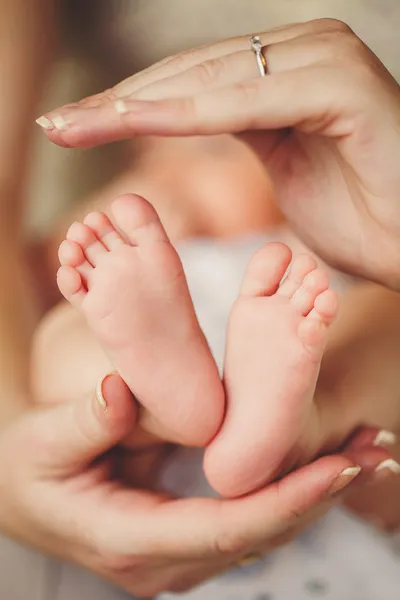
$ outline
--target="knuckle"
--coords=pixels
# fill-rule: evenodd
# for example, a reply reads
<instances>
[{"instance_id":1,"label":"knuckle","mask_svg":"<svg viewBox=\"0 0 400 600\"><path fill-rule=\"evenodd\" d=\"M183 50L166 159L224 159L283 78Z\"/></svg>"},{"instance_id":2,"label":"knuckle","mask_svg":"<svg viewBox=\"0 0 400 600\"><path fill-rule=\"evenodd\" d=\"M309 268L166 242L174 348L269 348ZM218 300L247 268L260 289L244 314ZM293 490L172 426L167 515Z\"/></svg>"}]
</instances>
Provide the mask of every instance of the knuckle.
<instances>
[{"instance_id":1,"label":"knuckle","mask_svg":"<svg viewBox=\"0 0 400 600\"><path fill-rule=\"evenodd\" d=\"M194 69L195 77L206 87L217 82L220 78L221 74L224 69L224 60L218 58L207 60L195 66Z\"/></svg>"},{"instance_id":2,"label":"knuckle","mask_svg":"<svg viewBox=\"0 0 400 600\"><path fill-rule=\"evenodd\" d=\"M236 83L236 88L240 98L240 101L244 103L245 106L254 106L258 104L260 91L258 80L259 79L247 81Z\"/></svg>"},{"instance_id":3,"label":"knuckle","mask_svg":"<svg viewBox=\"0 0 400 600\"><path fill-rule=\"evenodd\" d=\"M118 540L116 540L111 536L108 528L104 529L91 521L85 528L79 528L79 534L81 545L85 546L87 552L90 557L90 562L93 568L98 572L107 576L118 577L128 573L135 577L136 573L141 571L148 563L148 558L144 557L139 553L127 552L121 551Z\"/></svg>"},{"instance_id":4,"label":"knuckle","mask_svg":"<svg viewBox=\"0 0 400 600\"><path fill-rule=\"evenodd\" d=\"M141 565L137 558L132 556L126 555L119 555L107 554L102 556L102 564L104 568L104 572L108 573L114 577L118 577L129 573L130 577L136 576L135 574L139 573Z\"/></svg>"},{"instance_id":5,"label":"knuckle","mask_svg":"<svg viewBox=\"0 0 400 600\"><path fill-rule=\"evenodd\" d=\"M315 31L318 32L323 31L327 32L329 31L333 32L348 33L352 33L352 30L348 24L341 20L333 18L323 18L312 21L312 25Z\"/></svg>"},{"instance_id":6,"label":"knuckle","mask_svg":"<svg viewBox=\"0 0 400 600\"><path fill-rule=\"evenodd\" d=\"M196 59L196 51L190 50L185 50L177 54L167 57L158 62L155 66L164 68L169 71L167 73L171 75L183 72L192 67ZM154 67L150 67L151 69Z\"/></svg>"},{"instance_id":7,"label":"knuckle","mask_svg":"<svg viewBox=\"0 0 400 600\"><path fill-rule=\"evenodd\" d=\"M191 66L193 59L194 61L194 56L195 52L190 49L186 49L175 55L173 55L166 59L164 64L168 64L171 66L172 64L176 67L178 71L187 69Z\"/></svg>"},{"instance_id":8,"label":"knuckle","mask_svg":"<svg viewBox=\"0 0 400 600\"><path fill-rule=\"evenodd\" d=\"M183 98L177 100L177 112L182 120L187 121L196 125L197 119L197 115L196 98Z\"/></svg>"},{"instance_id":9,"label":"knuckle","mask_svg":"<svg viewBox=\"0 0 400 600\"><path fill-rule=\"evenodd\" d=\"M359 63L371 63L371 52L360 38L349 28L342 30L322 30L317 33L314 40L318 47L318 54L324 57L330 61L340 62L341 64L350 66Z\"/></svg>"},{"instance_id":10,"label":"knuckle","mask_svg":"<svg viewBox=\"0 0 400 600\"><path fill-rule=\"evenodd\" d=\"M139 572L141 568L145 566L145 561L139 557L132 554L126 554L114 552L102 546L102 547L90 544L92 549L92 559L91 561L96 571L111 577L118 577L128 573L133 577Z\"/></svg>"},{"instance_id":11,"label":"knuckle","mask_svg":"<svg viewBox=\"0 0 400 600\"><path fill-rule=\"evenodd\" d=\"M304 502L301 497L297 497L289 502L282 489L283 485L282 480L276 482L276 505L280 507L279 520L281 527L285 530L291 529L293 527L298 523L300 518L304 516L308 509L307 503Z\"/></svg>"},{"instance_id":12,"label":"knuckle","mask_svg":"<svg viewBox=\"0 0 400 600\"><path fill-rule=\"evenodd\" d=\"M352 88L355 89L363 90L363 94L360 94L360 100L368 101L370 94L364 94L371 91L374 97L378 85L377 81L382 77L382 68L377 61L371 60L370 57L359 55L354 57L351 63L352 83Z\"/></svg>"},{"instance_id":13,"label":"knuckle","mask_svg":"<svg viewBox=\"0 0 400 600\"><path fill-rule=\"evenodd\" d=\"M109 102L112 103L119 98L116 87L112 88L109 88L104 91L103 94L104 99Z\"/></svg>"},{"instance_id":14,"label":"knuckle","mask_svg":"<svg viewBox=\"0 0 400 600\"><path fill-rule=\"evenodd\" d=\"M368 59L366 58L372 54L364 43L355 33L351 32L351 33L345 36L345 39L343 39L343 48L351 59L359 60L364 61Z\"/></svg>"},{"instance_id":15,"label":"knuckle","mask_svg":"<svg viewBox=\"0 0 400 600\"><path fill-rule=\"evenodd\" d=\"M213 541L213 552L216 556L224 558L224 559L239 555L246 554L250 549L245 534L241 534L237 532L233 532L230 528L226 527L219 530L216 534Z\"/></svg>"}]
</instances>

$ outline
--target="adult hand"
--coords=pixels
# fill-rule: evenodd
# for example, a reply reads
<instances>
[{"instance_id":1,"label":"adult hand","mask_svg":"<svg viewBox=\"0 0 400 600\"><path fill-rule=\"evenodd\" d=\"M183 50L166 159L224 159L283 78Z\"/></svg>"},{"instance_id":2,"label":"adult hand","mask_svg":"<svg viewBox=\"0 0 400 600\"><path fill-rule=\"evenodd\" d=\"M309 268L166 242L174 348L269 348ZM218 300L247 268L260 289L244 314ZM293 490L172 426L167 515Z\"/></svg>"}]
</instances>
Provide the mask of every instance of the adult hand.
<instances>
[{"instance_id":1,"label":"adult hand","mask_svg":"<svg viewBox=\"0 0 400 600\"><path fill-rule=\"evenodd\" d=\"M269 75L261 78L247 36L234 38L172 57L100 94L49 113L39 121L52 141L61 145L83 147L143 134L171 136L202 135L246 132L245 138L260 155L271 175L280 206L302 239L327 262L350 273L373 279L400 290L400 169L400 88L376 57L344 23L329 18L278 28L260 34Z\"/></svg>"},{"instance_id":2,"label":"adult hand","mask_svg":"<svg viewBox=\"0 0 400 600\"><path fill-rule=\"evenodd\" d=\"M385 450L378 448L323 458L259 492L237 500L203 499L177 499L140 488L134 489L124 485L118 478L118 462L110 451L134 427L137 414L130 392L118 376L112 374L103 381L103 395L107 408L94 397L84 401L37 410L22 416L0 435L0 526L11 535L62 559L75 562L110 580L134 595L151 596L166 590L179 591L200 582L233 565L248 555L265 551L292 536L316 514L329 508L337 494L349 484L357 473L356 464L361 464L366 474L388 455Z\"/></svg>"},{"instance_id":3,"label":"adult hand","mask_svg":"<svg viewBox=\"0 0 400 600\"><path fill-rule=\"evenodd\" d=\"M397 463L392 461L388 463L387 469L378 472L374 478L369 481L368 488L354 486L343 498L345 505L364 519L371 522L379 528L390 533L400 533L400 507L399 503L400 489L399 467L400 455L400 444L393 432L382 431L379 436L380 442L390 448L390 452ZM354 447L359 448L370 445L375 434L366 429L357 438L353 443ZM387 470L392 470L392 476Z\"/></svg>"}]
</instances>

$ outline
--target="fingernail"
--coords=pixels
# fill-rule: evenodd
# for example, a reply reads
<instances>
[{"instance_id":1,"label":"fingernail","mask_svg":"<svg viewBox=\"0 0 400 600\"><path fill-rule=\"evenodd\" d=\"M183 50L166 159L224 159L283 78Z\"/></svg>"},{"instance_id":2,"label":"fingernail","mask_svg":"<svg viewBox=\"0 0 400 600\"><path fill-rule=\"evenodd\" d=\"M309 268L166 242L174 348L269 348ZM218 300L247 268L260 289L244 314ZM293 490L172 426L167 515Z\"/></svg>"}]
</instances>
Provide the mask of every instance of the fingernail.
<instances>
[{"instance_id":1,"label":"fingernail","mask_svg":"<svg viewBox=\"0 0 400 600\"><path fill-rule=\"evenodd\" d=\"M53 123L57 130L62 131L66 130L68 127L68 123L64 117L60 115L56 115L53 119Z\"/></svg>"},{"instance_id":2,"label":"fingernail","mask_svg":"<svg viewBox=\"0 0 400 600\"><path fill-rule=\"evenodd\" d=\"M333 496L342 490L347 486L360 474L361 470L361 466L355 466L353 467L349 467L345 469L340 473L331 486L328 491L328 496Z\"/></svg>"},{"instance_id":3,"label":"fingernail","mask_svg":"<svg viewBox=\"0 0 400 600\"><path fill-rule=\"evenodd\" d=\"M115 101L114 105L116 112L120 113L118 114L123 114L129 111L128 110L126 103L122 100L120 99L116 101Z\"/></svg>"},{"instance_id":4,"label":"fingernail","mask_svg":"<svg viewBox=\"0 0 400 600\"><path fill-rule=\"evenodd\" d=\"M400 474L400 464L398 463L393 459L389 458L380 463L376 468L375 471L377 473L387 469L393 473L396 474Z\"/></svg>"},{"instance_id":5,"label":"fingernail","mask_svg":"<svg viewBox=\"0 0 400 600\"><path fill-rule=\"evenodd\" d=\"M396 443L397 439L396 435L392 432L387 430L381 430L377 435L373 443L374 446L384 446L382 447L393 445Z\"/></svg>"},{"instance_id":6,"label":"fingernail","mask_svg":"<svg viewBox=\"0 0 400 600\"><path fill-rule=\"evenodd\" d=\"M107 404L105 399L103 395L103 384L106 378L110 376L109 372L99 380L96 387L96 392L95 392L97 400L101 406L105 409L107 409Z\"/></svg>"},{"instance_id":7,"label":"fingernail","mask_svg":"<svg viewBox=\"0 0 400 600\"><path fill-rule=\"evenodd\" d=\"M262 559L262 555L258 553L251 553L241 559L237 562L237 566L244 567L255 563L256 562L260 561Z\"/></svg>"},{"instance_id":8,"label":"fingernail","mask_svg":"<svg viewBox=\"0 0 400 600\"><path fill-rule=\"evenodd\" d=\"M36 118L36 123L41 127L44 129L49 130L54 128L54 123L47 118L48 117L42 116L37 119Z\"/></svg>"}]
</instances>

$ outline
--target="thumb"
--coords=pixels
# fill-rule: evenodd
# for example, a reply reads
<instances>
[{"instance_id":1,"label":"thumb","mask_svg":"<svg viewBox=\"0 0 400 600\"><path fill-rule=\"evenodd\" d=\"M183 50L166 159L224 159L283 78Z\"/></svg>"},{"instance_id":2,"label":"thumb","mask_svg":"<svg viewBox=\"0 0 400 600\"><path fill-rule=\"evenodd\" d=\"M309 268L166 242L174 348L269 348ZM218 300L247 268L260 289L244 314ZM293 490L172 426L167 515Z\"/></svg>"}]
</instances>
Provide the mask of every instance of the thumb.
<instances>
[{"instance_id":1,"label":"thumb","mask_svg":"<svg viewBox=\"0 0 400 600\"><path fill-rule=\"evenodd\" d=\"M96 392L89 396L70 403L57 406L37 414L36 434L38 438L36 442L36 464L42 470L49 471L54 475L66 476L76 473L124 439L132 430L135 426L137 421L137 407L131 392L118 374L109 374L102 378L97 385Z\"/></svg>"}]
</instances>

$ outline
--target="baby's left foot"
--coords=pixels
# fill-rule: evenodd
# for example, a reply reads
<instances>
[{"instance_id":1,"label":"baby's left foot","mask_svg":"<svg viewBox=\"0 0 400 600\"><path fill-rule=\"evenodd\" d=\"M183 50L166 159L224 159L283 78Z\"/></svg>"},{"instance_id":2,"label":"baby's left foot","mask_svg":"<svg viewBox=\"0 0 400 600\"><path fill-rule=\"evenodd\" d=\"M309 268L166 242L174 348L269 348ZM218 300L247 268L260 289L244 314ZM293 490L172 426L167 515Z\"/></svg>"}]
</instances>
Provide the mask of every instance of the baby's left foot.
<instances>
[{"instance_id":1,"label":"baby's left foot","mask_svg":"<svg viewBox=\"0 0 400 600\"><path fill-rule=\"evenodd\" d=\"M62 266L58 273L58 285L65 298L82 314L114 365L141 405L141 423L145 429L167 440L188 445L203 446L214 437L222 421L224 405L223 390L218 371L196 316L180 260L166 233L156 212L150 203L138 196L127 194L114 201L111 208L118 230L103 213L90 213L83 223L72 224L59 253Z\"/></svg>"},{"instance_id":2,"label":"baby's left foot","mask_svg":"<svg viewBox=\"0 0 400 600\"><path fill-rule=\"evenodd\" d=\"M228 331L224 377L227 400L227 414L219 434L207 449L205 459L205 472L212 486L224 496L236 496L251 492L277 476L283 471L310 457L310 448L315 449L320 442L318 415L313 398L329 327L336 315L338 306L337 296L329 287L328 273L318 268L314 258L305 254L295 259L284 283L280 283L291 261L291 252L286 245L273 243L260 250L252 259L239 297L232 311Z\"/></svg>"}]
</instances>

